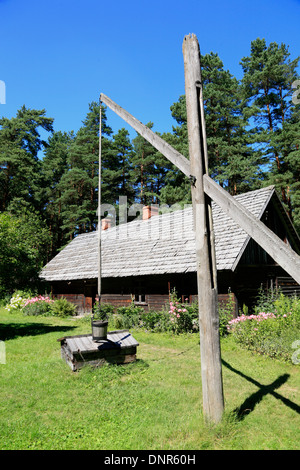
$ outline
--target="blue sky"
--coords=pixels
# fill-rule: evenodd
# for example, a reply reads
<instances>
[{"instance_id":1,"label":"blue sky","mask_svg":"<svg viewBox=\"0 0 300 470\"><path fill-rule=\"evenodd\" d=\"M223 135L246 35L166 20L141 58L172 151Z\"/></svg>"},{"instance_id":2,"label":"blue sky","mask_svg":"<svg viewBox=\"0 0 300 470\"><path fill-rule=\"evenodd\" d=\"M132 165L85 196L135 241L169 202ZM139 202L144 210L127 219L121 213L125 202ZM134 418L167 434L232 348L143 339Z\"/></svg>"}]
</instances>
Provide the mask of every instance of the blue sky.
<instances>
[{"instance_id":1,"label":"blue sky","mask_svg":"<svg viewBox=\"0 0 300 470\"><path fill-rule=\"evenodd\" d=\"M183 1L157 0L148 1L140 0L87 0L83 1L75 0L0 0L0 79L6 84L6 104L0 104L0 116L11 118L24 103L28 108L45 109L48 117L54 117L54 130L77 131L88 111L88 102L98 101L100 93L104 93L144 123L154 122L154 131L165 132L171 131L175 122L171 116L170 107L184 92L184 76L182 47L183 37L191 32L197 35L202 55L213 51L218 53L226 68L239 79L243 75L239 63L242 57L249 55L251 41L258 37L266 39L267 43L273 42L289 44L292 59L300 55L300 0L236 0L218 1L187 0ZM107 110L108 122L114 132L123 127L131 129L112 112ZM137 134L132 130L133 137Z\"/></svg>"}]
</instances>

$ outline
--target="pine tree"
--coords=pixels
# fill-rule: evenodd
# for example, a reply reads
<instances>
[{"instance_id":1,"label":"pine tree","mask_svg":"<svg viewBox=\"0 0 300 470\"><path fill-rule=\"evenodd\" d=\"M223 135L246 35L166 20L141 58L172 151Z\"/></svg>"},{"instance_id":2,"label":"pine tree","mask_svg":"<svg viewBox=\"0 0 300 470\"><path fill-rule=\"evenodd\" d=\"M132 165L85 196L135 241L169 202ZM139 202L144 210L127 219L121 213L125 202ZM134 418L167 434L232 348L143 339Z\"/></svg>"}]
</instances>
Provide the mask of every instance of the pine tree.
<instances>
[{"instance_id":1,"label":"pine tree","mask_svg":"<svg viewBox=\"0 0 300 470\"><path fill-rule=\"evenodd\" d=\"M201 57L203 90L207 143L210 175L232 194L243 192L259 186L262 177L261 166L262 162L260 153L254 150L252 146L253 140L252 132L247 129L247 116L244 116L240 85L237 79L224 69L221 59L214 52ZM173 128L173 143L177 150L188 157L188 140L185 96L181 96L178 102L171 107L172 115L180 126ZM188 185L185 178L180 184L183 188Z\"/></svg>"},{"instance_id":2,"label":"pine tree","mask_svg":"<svg viewBox=\"0 0 300 470\"><path fill-rule=\"evenodd\" d=\"M154 170L156 150L154 149L152 145L141 136L137 134L137 137L133 139L134 152L131 159L131 164L133 168L134 186L137 192L138 202L144 205L155 203L155 199L158 195L154 193L153 183L154 179ZM151 130L153 127L153 123L149 122L147 125Z\"/></svg>"},{"instance_id":3,"label":"pine tree","mask_svg":"<svg viewBox=\"0 0 300 470\"><path fill-rule=\"evenodd\" d=\"M58 186L61 196L59 199L62 209L62 217L63 223L62 228L68 235L71 239L77 234L95 230L97 225L98 189L99 151L99 120L100 105L93 101L89 106L89 110L81 128L78 131L69 148L67 160L68 166L68 171L64 173ZM112 133L111 127L107 126L105 108L101 106L102 120L102 154L103 174L107 165L108 156L111 154L111 144L107 137ZM101 198L104 199L109 192L104 183L104 191L101 190Z\"/></svg>"},{"instance_id":4,"label":"pine tree","mask_svg":"<svg viewBox=\"0 0 300 470\"><path fill-rule=\"evenodd\" d=\"M119 196L126 196L128 205L131 205L135 199L135 194L133 170L132 164L133 150L133 146L130 140L129 133L125 128L121 128L113 137L112 146L112 152L113 158L111 159L113 163L109 168L105 168L105 175L108 180L109 178L113 199L116 204Z\"/></svg>"},{"instance_id":5,"label":"pine tree","mask_svg":"<svg viewBox=\"0 0 300 470\"><path fill-rule=\"evenodd\" d=\"M46 110L40 110L28 109L24 106L17 112L16 117L10 119L6 118L0 119L0 208L3 212L14 198L21 198L26 201L31 203L36 209L41 210L42 208L37 196L37 191L41 183L40 178L40 169L41 165L38 156L38 152L48 144L40 138L39 127L48 132L53 132L53 119L45 116Z\"/></svg>"},{"instance_id":6,"label":"pine tree","mask_svg":"<svg viewBox=\"0 0 300 470\"><path fill-rule=\"evenodd\" d=\"M138 135L133 141L134 152L131 161L133 172L134 183L137 193L137 198L138 202L144 205L157 204L162 201L160 197L162 188L167 184L170 179L174 166L159 152L149 143L142 136ZM149 122L147 125L151 130L153 127L153 123ZM168 136L164 135L161 137L168 141Z\"/></svg>"},{"instance_id":7,"label":"pine tree","mask_svg":"<svg viewBox=\"0 0 300 470\"><path fill-rule=\"evenodd\" d=\"M257 186L257 180L260 175L259 167L260 163L260 155L254 151L251 145L251 135L246 129L248 123L243 113L240 83L228 70L224 70L223 63L216 53L211 53L201 57L204 103L209 165L212 177L216 180L233 195L250 190Z\"/></svg>"},{"instance_id":8,"label":"pine tree","mask_svg":"<svg viewBox=\"0 0 300 470\"><path fill-rule=\"evenodd\" d=\"M273 163L269 174L268 183L275 185L279 192L284 188L285 199L283 201L284 205L300 234L300 104L291 107L291 113L288 119L283 122L282 128L277 130L272 137L272 145L278 157L279 163L278 166L276 159Z\"/></svg>"},{"instance_id":9,"label":"pine tree","mask_svg":"<svg viewBox=\"0 0 300 470\"><path fill-rule=\"evenodd\" d=\"M44 202L44 216L47 222L49 229L49 233L51 237L51 242L48 249L48 258L51 259L57 252L57 250L67 242L66 236L62 228L62 203L61 199L62 195L61 188L59 184L64 174L68 172L69 166L67 161L70 146L74 138L74 132L68 133L59 131L54 133L48 140L48 143L44 153L44 157L42 161L42 169L43 185L40 189L41 198Z\"/></svg>"},{"instance_id":10,"label":"pine tree","mask_svg":"<svg viewBox=\"0 0 300 470\"><path fill-rule=\"evenodd\" d=\"M244 100L248 107L247 112L257 126L256 131L256 140L270 163L272 171L276 172L281 194L282 200L292 217L289 175L292 175L289 159L286 159L286 153L279 141L287 139L287 133L290 135L292 125L297 135L297 123L293 122L292 83L298 78L296 70L299 59L290 60L290 54L285 44L278 45L274 42L267 46L265 39L258 39L251 42L251 52L249 56L242 59L241 63L244 73L242 81Z\"/></svg>"}]
</instances>

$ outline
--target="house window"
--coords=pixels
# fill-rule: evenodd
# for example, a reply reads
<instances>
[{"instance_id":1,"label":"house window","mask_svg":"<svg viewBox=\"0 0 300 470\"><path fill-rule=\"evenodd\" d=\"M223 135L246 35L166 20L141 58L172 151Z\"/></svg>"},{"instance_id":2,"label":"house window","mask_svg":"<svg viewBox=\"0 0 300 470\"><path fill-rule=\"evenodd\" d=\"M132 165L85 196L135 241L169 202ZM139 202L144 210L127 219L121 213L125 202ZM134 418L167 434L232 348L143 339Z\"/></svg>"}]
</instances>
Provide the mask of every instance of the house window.
<instances>
[{"instance_id":1,"label":"house window","mask_svg":"<svg viewBox=\"0 0 300 470\"><path fill-rule=\"evenodd\" d=\"M145 285L143 281L137 281L135 288L135 304L146 304Z\"/></svg>"},{"instance_id":2,"label":"house window","mask_svg":"<svg viewBox=\"0 0 300 470\"><path fill-rule=\"evenodd\" d=\"M135 294L135 303L145 303L145 294Z\"/></svg>"}]
</instances>

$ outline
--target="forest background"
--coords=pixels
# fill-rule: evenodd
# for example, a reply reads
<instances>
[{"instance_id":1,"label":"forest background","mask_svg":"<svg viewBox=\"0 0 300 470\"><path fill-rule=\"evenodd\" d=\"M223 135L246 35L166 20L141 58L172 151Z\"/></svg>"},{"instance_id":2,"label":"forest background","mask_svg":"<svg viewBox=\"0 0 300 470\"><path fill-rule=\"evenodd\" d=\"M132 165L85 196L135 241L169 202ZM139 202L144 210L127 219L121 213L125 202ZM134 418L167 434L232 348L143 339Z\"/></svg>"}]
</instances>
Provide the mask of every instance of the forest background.
<instances>
[{"instance_id":1,"label":"forest background","mask_svg":"<svg viewBox=\"0 0 300 470\"><path fill-rule=\"evenodd\" d=\"M87 113L78 132L53 131L54 118L48 117L45 109L33 109L24 105L17 112L15 118L0 118L0 298L14 291L38 285L38 274L42 266L73 238L79 234L97 230L99 147L99 101L87 105ZM214 52L201 56L204 102L210 172L212 178L233 195L274 184L288 213L299 233L300 226L300 83L297 71L299 57L291 58L287 44L268 43L263 39L252 40L249 56L241 58L243 77L239 80L224 68L221 58ZM127 196L128 208L132 203L170 205L177 203L182 206L191 202L190 181L138 134L134 139L124 127L114 133L107 120L105 106L101 106L102 126L102 175L101 196L102 202L118 207L119 196ZM183 95L169 107L174 121L173 132L161 134L163 138L188 158L188 145L185 100ZM151 129L154 124L149 121L148 125ZM47 133L48 139L41 138Z\"/></svg>"}]
</instances>

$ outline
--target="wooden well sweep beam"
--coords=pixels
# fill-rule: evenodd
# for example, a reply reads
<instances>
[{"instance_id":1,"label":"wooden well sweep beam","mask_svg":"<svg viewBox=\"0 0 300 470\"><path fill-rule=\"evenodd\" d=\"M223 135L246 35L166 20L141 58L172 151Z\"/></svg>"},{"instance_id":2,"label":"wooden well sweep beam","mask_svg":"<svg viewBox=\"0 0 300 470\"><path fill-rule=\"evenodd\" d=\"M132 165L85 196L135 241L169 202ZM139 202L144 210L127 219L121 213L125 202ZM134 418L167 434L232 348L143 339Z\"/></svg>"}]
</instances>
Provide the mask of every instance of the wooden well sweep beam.
<instances>
[{"instance_id":1,"label":"wooden well sweep beam","mask_svg":"<svg viewBox=\"0 0 300 470\"><path fill-rule=\"evenodd\" d=\"M189 160L182 155L169 144L150 129L139 121L120 106L113 101L105 95L101 93L100 100L130 125L143 137L150 143L159 151L170 161L180 169L186 176L190 177L190 164Z\"/></svg>"},{"instance_id":2,"label":"wooden well sweep beam","mask_svg":"<svg viewBox=\"0 0 300 470\"><path fill-rule=\"evenodd\" d=\"M273 232L233 197L207 175L203 176L205 193L228 215L244 229L246 233L254 239L294 280L300 284L300 256L290 248ZM99 99L129 124L170 161L178 167L187 177L191 177L190 161L176 150L150 129L135 118L105 95L101 94Z\"/></svg>"}]
</instances>

